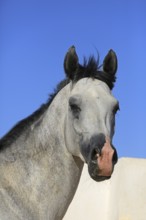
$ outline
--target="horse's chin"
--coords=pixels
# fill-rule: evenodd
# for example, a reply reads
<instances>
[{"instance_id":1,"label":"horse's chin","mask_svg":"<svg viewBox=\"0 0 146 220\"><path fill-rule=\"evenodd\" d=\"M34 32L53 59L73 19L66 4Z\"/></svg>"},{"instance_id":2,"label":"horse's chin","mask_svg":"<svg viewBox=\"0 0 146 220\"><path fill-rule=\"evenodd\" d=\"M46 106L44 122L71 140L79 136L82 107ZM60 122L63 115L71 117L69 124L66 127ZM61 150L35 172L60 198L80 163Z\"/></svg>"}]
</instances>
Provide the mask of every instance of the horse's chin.
<instances>
[{"instance_id":1,"label":"horse's chin","mask_svg":"<svg viewBox=\"0 0 146 220\"><path fill-rule=\"evenodd\" d=\"M91 178L97 182L101 182L107 180L111 178L111 176L107 177L103 176L98 176L95 178L94 176L94 179L91 175Z\"/></svg>"},{"instance_id":2,"label":"horse's chin","mask_svg":"<svg viewBox=\"0 0 146 220\"><path fill-rule=\"evenodd\" d=\"M90 177L94 180L98 182L110 179L114 168L113 169L113 165L112 168L111 172L104 175L104 172L103 175L98 165L97 161L90 161L88 164L88 170Z\"/></svg>"}]
</instances>

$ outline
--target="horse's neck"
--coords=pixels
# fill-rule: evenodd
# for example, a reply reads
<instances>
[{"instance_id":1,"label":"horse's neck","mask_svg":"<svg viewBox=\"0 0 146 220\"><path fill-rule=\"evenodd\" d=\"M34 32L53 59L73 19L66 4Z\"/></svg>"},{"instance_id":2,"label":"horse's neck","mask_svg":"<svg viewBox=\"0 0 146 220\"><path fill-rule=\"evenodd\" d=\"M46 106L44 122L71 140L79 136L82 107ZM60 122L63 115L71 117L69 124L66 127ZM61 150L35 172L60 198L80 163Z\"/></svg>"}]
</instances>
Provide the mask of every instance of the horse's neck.
<instances>
[{"instance_id":1,"label":"horse's neck","mask_svg":"<svg viewBox=\"0 0 146 220\"><path fill-rule=\"evenodd\" d=\"M28 206L36 208L38 207L40 208L39 213L43 210L48 213L49 219L61 219L69 204L76 190L81 173L83 164L79 159L75 159L68 151L65 145L64 130L65 113L67 109L67 99L66 95L68 88L64 88L55 98L44 115L29 128L29 132L24 133L15 144L17 145L17 148L11 148L14 149L19 149L13 159L14 160L11 164L10 170L14 173L13 179L8 181L12 183L12 188L17 187L14 185L18 184L18 191L25 192L26 201ZM4 175L9 178L9 170L4 170ZM20 182L21 178L25 180L26 184L21 184ZM51 210L57 210L55 215L55 211L51 215ZM28 202L29 201L33 201L32 204ZM42 219L44 218L42 213ZM19 190L19 185L21 187Z\"/></svg>"},{"instance_id":2,"label":"horse's neck","mask_svg":"<svg viewBox=\"0 0 146 220\"><path fill-rule=\"evenodd\" d=\"M32 157L36 154L47 149L51 150L55 148L55 151L59 149L60 144L62 145L64 150L67 148L64 148L65 144L64 139L64 122L66 103L67 100L66 95L68 88L64 88L54 99L51 104L45 112L34 122L22 132L20 136L14 141L13 141L11 145L5 149L3 154L0 154L0 156L4 154L7 161L11 160L14 161L16 157ZM15 158L13 158L13 155L15 155Z\"/></svg>"}]
</instances>

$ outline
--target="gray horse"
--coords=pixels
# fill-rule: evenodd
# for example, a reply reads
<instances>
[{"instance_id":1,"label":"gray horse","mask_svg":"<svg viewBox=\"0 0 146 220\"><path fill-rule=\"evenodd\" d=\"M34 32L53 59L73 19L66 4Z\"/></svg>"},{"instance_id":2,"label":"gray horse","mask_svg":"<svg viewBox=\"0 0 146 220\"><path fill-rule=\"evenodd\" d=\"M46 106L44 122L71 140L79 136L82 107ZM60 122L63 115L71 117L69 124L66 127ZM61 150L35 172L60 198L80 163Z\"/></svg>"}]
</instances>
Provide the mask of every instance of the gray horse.
<instances>
[{"instance_id":1,"label":"gray horse","mask_svg":"<svg viewBox=\"0 0 146 220\"><path fill-rule=\"evenodd\" d=\"M61 220L65 213L75 193L81 174L84 162L88 164L89 175L95 180L98 181L109 179L113 171L115 163L117 162L117 154L115 149L112 144L112 138L114 133L115 115L119 108L118 101L112 96L111 92L116 78L115 75L117 68L117 59L113 50L110 50L104 59L102 71L98 66L98 62L94 57L90 57L88 61L86 59L83 65L79 64L77 54L73 45L65 56L64 67L66 74L66 79L59 84L55 92L50 97L49 101L41 107L29 117L21 121L4 136L0 141L0 220Z\"/></svg>"}]
</instances>

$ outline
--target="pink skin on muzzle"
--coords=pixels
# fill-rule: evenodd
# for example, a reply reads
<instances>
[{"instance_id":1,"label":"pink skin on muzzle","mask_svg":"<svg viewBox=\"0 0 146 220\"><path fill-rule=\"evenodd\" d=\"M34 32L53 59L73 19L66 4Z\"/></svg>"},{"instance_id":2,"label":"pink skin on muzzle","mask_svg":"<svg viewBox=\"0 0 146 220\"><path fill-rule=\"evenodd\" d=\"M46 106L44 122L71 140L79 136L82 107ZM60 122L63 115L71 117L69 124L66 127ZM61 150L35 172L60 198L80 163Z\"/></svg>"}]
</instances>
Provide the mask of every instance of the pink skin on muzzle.
<instances>
[{"instance_id":1,"label":"pink skin on muzzle","mask_svg":"<svg viewBox=\"0 0 146 220\"><path fill-rule=\"evenodd\" d=\"M106 138L106 141L102 149L101 154L102 155L97 154L97 159L99 171L99 176L111 176L113 170L112 157L113 159L114 149L111 147L110 140L107 136Z\"/></svg>"}]
</instances>

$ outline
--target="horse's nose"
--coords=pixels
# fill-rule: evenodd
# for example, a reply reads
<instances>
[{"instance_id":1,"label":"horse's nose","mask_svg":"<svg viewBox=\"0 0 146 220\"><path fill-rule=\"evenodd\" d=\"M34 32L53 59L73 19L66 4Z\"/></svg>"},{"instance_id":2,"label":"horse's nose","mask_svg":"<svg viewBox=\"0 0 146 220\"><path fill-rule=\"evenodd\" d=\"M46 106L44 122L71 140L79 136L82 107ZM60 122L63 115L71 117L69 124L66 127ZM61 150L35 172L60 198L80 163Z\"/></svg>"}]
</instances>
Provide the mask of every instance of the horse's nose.
<instances>
[{"instance_id":1,"label":"horse's nose","mask_svg":"<svg viewBox=\"0 0 146 220\"><path fill-rule=\"evenodd\" d=\"M118 155L116 150L114 146L112 145L113 150L114 148L114 152L112 160L113 164L116 164L118 160Z\"/></svg>"},{"instance_id":2,"label":"horse's nose","mask_svg":"<svg viewBox=\"0 0 146 220\"><path fill-rule=\"evenodd\" d=\"M102 150L102 149L104 146L106 142L106 138L104 134L102 133L101 133L97 135L92 137L90 141L90 146L92 147L91 154L91 159L92 161L96 160L98 154L99 155L101 156ZM113 154L112 159L113 165L117 163L118 159L117 151L116 151L115 147L111 144L110 145L112 150L113 148Z\"/></svg>"},{"instance_id":3,"label":"horse's nose","mask_svg":"<svg viewBox=\"0 0 146 220\"><path fill-rule=\"evenodd\" d=\"M101 133L99 134L98 134L92 137L90 141L90 144L93 150L94 151L99 154L101 154L101 150L104 145L106 141L105 135Z\"/></svg>"},{"instance_id":4,"label":"horse's nose","mask_svg":"<svg viewBox=\"0 0 146 220\"><path fill-rule=\"evenodd\" d=\"M111 143L110 139L103 134L98 134L100 135L93 136L90 141L90 145L91 149L90 154L90 158L88 162L88 170L90 175L94 180L99 181L103 180L108 179L110 178L113 172L115 163L117 162L118 158L117 153L115 149Z\"/></svg>"}]
</instances>

